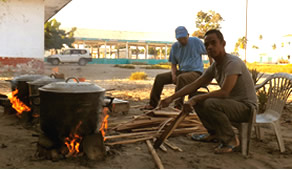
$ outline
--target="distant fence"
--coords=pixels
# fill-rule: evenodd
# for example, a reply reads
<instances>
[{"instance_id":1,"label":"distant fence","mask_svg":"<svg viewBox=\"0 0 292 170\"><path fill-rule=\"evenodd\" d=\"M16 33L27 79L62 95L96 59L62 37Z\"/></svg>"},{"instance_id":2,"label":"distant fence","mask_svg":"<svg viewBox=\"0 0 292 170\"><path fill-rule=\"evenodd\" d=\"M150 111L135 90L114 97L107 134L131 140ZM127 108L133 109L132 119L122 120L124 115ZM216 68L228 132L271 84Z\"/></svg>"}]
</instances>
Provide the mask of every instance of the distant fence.
<instances>
[{"instance_id":1,"label":"distant fence","mask_svg":"<svg viewBox=\"0 0 292 170\"><path fill-rule=\"evenodd\" d=\"M141 63L149 64L154 65L152 64L166 63L169 61L165 59L110 59L98 58L100 59L95 58L93 59L92 60L92 61L87 64L124 64Z\"/></svg>"},{"instance_id":2,"label":"distant fence","mask_svg":"<svg viewBox=\"0 0 292 170\"><path fill-rule=\"evenodd\" d=\"M91 62L87 63L90 64L126 64L139 63L143 63L153 65L162 63L166 63L169 61L166 59L123 59L113 59L97 58L93 58ZM208 63L208 60L203 60L204 64ZM46 59L45 57L45 61L47 61Z\"/></svg>"}]
</instances>

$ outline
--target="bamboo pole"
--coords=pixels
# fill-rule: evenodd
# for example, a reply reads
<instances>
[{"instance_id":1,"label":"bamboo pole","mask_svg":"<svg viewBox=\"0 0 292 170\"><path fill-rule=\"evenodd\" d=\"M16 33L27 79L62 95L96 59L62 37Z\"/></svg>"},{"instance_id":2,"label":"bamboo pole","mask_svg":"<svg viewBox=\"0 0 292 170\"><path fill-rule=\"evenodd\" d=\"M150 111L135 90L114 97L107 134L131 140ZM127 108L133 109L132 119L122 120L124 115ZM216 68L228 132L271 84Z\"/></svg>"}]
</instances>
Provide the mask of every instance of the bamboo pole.
<instances>
[{"instance_id":1,"label":"bamboo pole","mask_svg":"<svg viewBox=\"0 0 292 170\"><path fill-rule=\"evenodd\" d=\"M164 169L164 167L158 155L152 145L150 141L148 140L146 140L146 143L150 152L151 153L154 160L156 164L159 169Z\"/></svg>"}]
</instances>

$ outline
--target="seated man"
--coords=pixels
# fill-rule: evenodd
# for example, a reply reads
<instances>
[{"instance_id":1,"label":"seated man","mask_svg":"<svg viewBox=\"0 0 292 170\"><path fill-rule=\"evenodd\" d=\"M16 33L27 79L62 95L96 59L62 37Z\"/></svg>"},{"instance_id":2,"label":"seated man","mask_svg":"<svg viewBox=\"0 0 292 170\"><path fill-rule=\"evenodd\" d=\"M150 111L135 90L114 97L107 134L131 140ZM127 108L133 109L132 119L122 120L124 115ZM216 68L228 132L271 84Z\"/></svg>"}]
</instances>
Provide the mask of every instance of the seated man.
<instances>
[{"instance_id":1,"label":"seated man","mask_svg":"<svg viewBox=\"0 0 292 170\"><path fill-rule=\"evenodd\" d=\"M226 43L221 32L217 30L210 30L205 35L205 46L209 56L213 58L215 61L205 72L202 76L192 83L186 86L171 96L161 101L160 106L162 107L166 107L175 99L190 93L197 89L204 84L208 84L215 78L221 89L209 93L195 96L185 103L183 109L188 112L192 111L192 106L193 106L202 123L207 130L209 134L197 135L192 136L193 140L210 142L216 139L222 143L215 149L215 153L220 153L231 152L240 144L238 138L233 131L231 123L232 122L240 123L249 121L252 107L256 107L257 98L252 78L246 66L242 60L236 56L231 55L226 53L224 48Z\"/></svg>"},{"instance_id":2,"label":"seated man","mask_svg":"<svg viewBox=\"0 0 292 170\"><path fill-rule=\"evenodd\" d=\"M158 105L163 88L164 85L175 83L176 85L175 91L178 91L186 85L192 82L198 78L202 74L203 70L203 64L201 55L206 53L205 48L202 41L195 37L189 37L188 31L182 26L178 26L175 31L177 40L172 46L169 58L169 61L172 63L171 68L171 72L164 73L156 75L153 87L151 91L149 104L144 109L150 110L154 109ZM180 109L182 107L184 96L181 96L180 100L176 101L176 107ZM179 70L177 70L177 65L179 65Z\"/></svg>"}]
</instances>

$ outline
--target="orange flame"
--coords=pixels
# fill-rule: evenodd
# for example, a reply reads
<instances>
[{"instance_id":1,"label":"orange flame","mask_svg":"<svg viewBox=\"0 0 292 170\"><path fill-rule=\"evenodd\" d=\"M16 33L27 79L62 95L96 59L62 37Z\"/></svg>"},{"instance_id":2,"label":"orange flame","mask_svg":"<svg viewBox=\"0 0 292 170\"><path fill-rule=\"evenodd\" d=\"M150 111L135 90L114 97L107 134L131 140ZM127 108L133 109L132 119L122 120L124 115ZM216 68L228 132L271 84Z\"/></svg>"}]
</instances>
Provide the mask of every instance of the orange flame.
<instances>
[{"instance_id":1,"label":"orange flame","mask_svg":"<svg viewBox=\"0 0 292 170\"><path fill-rule=\"evenodd\" d=\"M17 116L19 116L25 111L27 112L31 110L28 106L27 106L14 95L18 94L18 89L17 89L7 95L9 100L10 100L11 105L12 103L12 108L14 108L17 112Z\"/></svg>"},{"instance_id":2,"label":"orange flame","mask_svg":"<svg viewBox=\"0 0 292 170\"><path fill-rule=\"evenodd\" d=\"M106 133L105 132L108 127L108 120L107 120L109 117L108 113L107 115L108 110L109 109L105 107L103 110L104 117L100 128L99 130L102 134L103 138L104 136L104 142L106 140L105 135Z\"/></svg>"},{"instance_id":3,"label":"orange flame","mask_svg":"<svg viewBox=\"0 0 292 170\"><path fill-rule=\"evenodd\" d=\"M71 133L68 138L67 136L65 139L65 144L67 147L69 151L69 154L74 156L78 154L81 151L79 150L81 139L82 141L82 137L80 136L76 133L75 132L78 130L82 123L82 121L80 121L78 125L76 127L74 131L74 132L75 133Z\"/></svg>"},{"instance_id":4,"label":"orange flame","mask_svg":"<svg viewBox=\"0 0 292 170\"><path fill-rule=\"evenodd\" d=\"M59 72L59 68L58 67L54 67L53 69L52 67L52 72L57 73Z\"/></svg>"}]
</instances>

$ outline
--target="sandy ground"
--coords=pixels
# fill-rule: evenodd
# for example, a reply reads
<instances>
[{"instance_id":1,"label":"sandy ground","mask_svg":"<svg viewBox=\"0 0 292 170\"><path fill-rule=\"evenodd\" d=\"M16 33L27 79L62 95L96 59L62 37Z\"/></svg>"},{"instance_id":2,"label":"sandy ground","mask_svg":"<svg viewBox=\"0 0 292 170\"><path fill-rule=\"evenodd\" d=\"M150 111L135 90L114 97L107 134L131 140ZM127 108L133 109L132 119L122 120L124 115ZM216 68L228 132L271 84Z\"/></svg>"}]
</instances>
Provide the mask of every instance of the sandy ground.
<instances>
[{"instance_id":1,"label":"sandy ground","mask_svg":"<svg viewBox=\"0 0 292 170\"><path fill-rule=\"evenodd\" d=\"M212 152L216 144L203 143L192 141L187 135L172 137L169 140L176 145L182 148L183 152L178 152L168 149L167 153L157 149L157 151L166 169L167 168L292 168L292 109L292 105L287 106L281 119L281 123L285 142L286 152L280 154L273 131L269 129L265 129L265 137L262 141L256 140L254 133L251 140L250 156L246 159L238 152L222 155L217 155ZM36 133L34 128L25 128L15 115L4 115L2 106L0 108L0 168L156 168L145 142L121 145L112 148L108 154L105 161L90 161L83 158L72 158L55 162L48 160L39 160L35 158L36 144L37 138L31 135ZM139 68L133 69L124 69L113 67L113 65L89 65L82 67L75 65L62 65L58 67L60 72L65 73L66 77L73 76L86 78L87 81L97 84L106 89L110 89L115 88L107 94L130 101L131 106L144 105L148 101L152 83L155 75L168 70L147 70ZM130 119L132 116L143 114L138 108L131 108L128 115L116 114L110 116L109 122L125 121ZM148 80L140 81L133 81L127 80L131 73L136 71L145 71L148 76ZM1 93L5 93L9 92L9 85L1 79L0 84ZM173 93L174 89L174 85L168 85L163 92L163 96L167 96ZM45 74L50 74L53 67L47 64ZM211 87L212 90L217 87Z\"/></svg>"}]
</instances>

